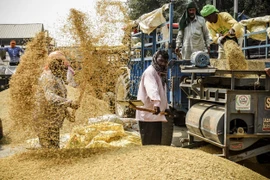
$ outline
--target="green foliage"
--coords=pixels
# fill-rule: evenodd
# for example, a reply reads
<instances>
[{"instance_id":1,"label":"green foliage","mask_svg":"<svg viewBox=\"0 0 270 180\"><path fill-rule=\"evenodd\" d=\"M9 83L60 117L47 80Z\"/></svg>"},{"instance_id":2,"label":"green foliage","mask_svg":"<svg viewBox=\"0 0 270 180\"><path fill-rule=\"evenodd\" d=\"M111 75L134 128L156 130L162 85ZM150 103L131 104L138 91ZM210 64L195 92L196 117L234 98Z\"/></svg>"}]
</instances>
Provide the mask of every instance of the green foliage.
<instances>
[{"instance_id":1,"label":"green foliage","mask_svg":"<svg viewBox=\"0 0 270 180\"><path fill-rule=\"evenodd\" d=\"M270 1L268 0L238 0L238 12L240 13L244 11L244 15L245 14L252 18L254 17L258 17L268 15L270 14ZM234 0L227 0L225 1L221 0L217 0L217 6L216 4L217 9L221 12L225 11L230 13L232 16L234 12Z\"/></svg>"},{"instance_id":2,"label":"green foliage","mask_svg":"<svg viewBox=\"0 0 270 180\"><path fill-rule=\"evenodd\" d=\"M149 12L161 7L163 5L170 2L170 0L127 0L128 5L129 9L129 13L130 17L134 20L138 18L142 15ZM238 0L238 12L241 13L244 9L244 14L245 14L251 17L256 17L268 15L270 14L270 1L268 0ZM221 12L229 12L232 16L234 12L234 0L216 0L216 5L217 9ZM179 22L179 20L185 10L186 5L188 0L176 0L175 4L174 13L174 22ZM194 0L196 3L198 7L199 11L203 8L203 6L210 2L213 2L210 0ZM169 17L168 12L168 10L165 14L166 20Z\"/></svg>"},{"instance_id":3,"label":"green foliage","mask_svg":"<svg viewBox=\"0 0 270 180\"><path fill-rule=\"evenodd\" d=\"M129 9L129 14L130 18L134 20L138 18L142 15L146 13L148 13L154 10L159 8L163 5L170 2L170 0L143 0L145 1L139 0L129 0L127 1ZM185 8L186 0L178 0L175 2L174 21L177 22L178 22L178 20L181 16ZM165 13L166 20L169 16L168 13Z\"/></svg>"},{"instance_id":4,"label":"green foliage","mask_svg":"<svg viewBox=\"0 0 270 180\"><path fill-rule=\"evenodd\" d=\"M268 0L239 0L239 12L242 12L244 9L244 14L245 14L251 17L258 17L268 15L270 14L270 1Z\"/></svg>"},{"instance_id":5,"label":"green foliage","mask_svg":"<svg viewBox=\"0 0 270 180\"><path fill-rule=\"evenodd\" d=\"M138 18L143 14L150 12L156 9L161 7L161 5L158 0L143 0L145 1L137 0L129 0L127 1L129 9L129 14L130 18L134 20Z\"/></svg>"}]
</instances>

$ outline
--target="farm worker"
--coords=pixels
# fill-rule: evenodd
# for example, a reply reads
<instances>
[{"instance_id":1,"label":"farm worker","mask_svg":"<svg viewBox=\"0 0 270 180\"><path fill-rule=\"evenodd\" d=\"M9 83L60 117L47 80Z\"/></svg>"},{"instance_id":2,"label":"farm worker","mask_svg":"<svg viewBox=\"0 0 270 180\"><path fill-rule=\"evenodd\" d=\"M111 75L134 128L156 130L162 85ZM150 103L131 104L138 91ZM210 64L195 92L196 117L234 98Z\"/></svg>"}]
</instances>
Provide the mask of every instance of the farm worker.
<instances>
[{"instance_id":1,"label":"farm worker","mask_svg":"<svg viewBox=\"0 0 270 180\"><path fill-rule=\"evenodd\" d=\"M21 48L16 46L16 42L15 40L11 40L10 43L10 47L1 47L0 50L6 50L4 51L8 52L10 59L9 65L12 66L17 66L19 64L20 60L20 53L24 53L24 50Z\"/></svg>"},{"instance_id":2,"label":"farm worker","mask_svg":"<svg viewBox=\"0 0 270 180\"><path fill-rule=\"evenodd\" d=\"M143 145L160 145L162 136L162 122L167 122L166 117L160 114L161 111L165 111L168 105L167 103L166 90L167 72L168 60L169 56L167 52L163 50L158 50L153 56L152 60L152 64L143 72L139 86L138 92L137 99L142 101L144 104L143 108L154 109L155 111L154 113L143 111L136 110L136 118L139 122L139 127L141 139Z\"/></svg>"},{"instance_id":3,"label":"farm worker","mask_svg":"<svg viewBox=\"0 0 270 180\"><path fill-rule=\"evenodd\" d=\"M190 57L193 52L200 51L205 51L209 53L210 51L210 44L209 33L207 27L206 27L204 18L199 14L197 7L195 3L195 2L192 1L187 4L186 10L183 14L180 20L179 25L179 31L176 40L176 47L175 52L176 54L180 53L180 47L181 49L182 59L190 59Z\"/></svg>"},{"instance_id":4,"label":"farm worker","mask_svg":"<svg viewBox=\"0 0 270 180\"><path fill-rule=\"evenodd\" d=\"M215 43L219 44L225 41L224 35L228 35L237 37L239 47L242 47L243 37L244 33L244 29L242 25L235 20L229 13L225 12L220 12L214 7L216 6L210 5L209 4L204 6L202 10L200 12L207 22L206 21L206 25L209 31L212 38L214 44ZM219 54L218 59L223 59L225 58L225 54L224 50L222 46L219 46Z\"/></svg>"},{"instance_id":5,"label":"farm worker","mask_svg":"<svg viewBox=\"0 0 270 180\"><path fill-rule=\"evenodd\" d=\"M60 136L60 129L67 114L67 106L73 109L77 109L79 106L76 101L74 101L67 99L67 90L65 86L64 80L66 79L68 67L66 58L60 51L56 51L51 53L48 57L46 66L39 79L38 89L36 99L36 107L34 116L35 118L35 123L41 147L46 148L59 148Z\"/></svg>"}]
</instances>

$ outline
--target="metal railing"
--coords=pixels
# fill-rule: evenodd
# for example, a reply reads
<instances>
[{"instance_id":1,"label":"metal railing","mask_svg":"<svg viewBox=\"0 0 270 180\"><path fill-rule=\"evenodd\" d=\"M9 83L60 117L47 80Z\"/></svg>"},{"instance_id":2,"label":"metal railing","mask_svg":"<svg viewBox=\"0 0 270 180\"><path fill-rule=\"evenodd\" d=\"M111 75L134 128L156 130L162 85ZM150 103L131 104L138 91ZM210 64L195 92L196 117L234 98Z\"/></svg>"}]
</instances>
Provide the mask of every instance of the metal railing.
<instances>
[{"instance_id":1,"label":"metal railing","mask_svg":"<svg viewBox=\"0 0 270 180\"><path fill-rule=\"evenodd\" d=\"M266 59L269 57L269 50L270 46L269 42L269 38L267 34L267 31L266 30L269 26L269 23L267 23L266 28L265 30L258 31L256 32L247 33L247 26L244 26L244 33L245 31L244 37L244 41L242 49L244 53L245 57L246 57L248 50L253 49L259 49L259 55L261 55L260 53L260 49L263 48L265 48L264 54L263 54ZM265 43L266 44L261 45L261 44L263 41L258 45L253 45L249 46L248 43L248 37L254 35L259 34L263 34L261 33L265 33L266 38Z\"/></svg>"}]
</instances>

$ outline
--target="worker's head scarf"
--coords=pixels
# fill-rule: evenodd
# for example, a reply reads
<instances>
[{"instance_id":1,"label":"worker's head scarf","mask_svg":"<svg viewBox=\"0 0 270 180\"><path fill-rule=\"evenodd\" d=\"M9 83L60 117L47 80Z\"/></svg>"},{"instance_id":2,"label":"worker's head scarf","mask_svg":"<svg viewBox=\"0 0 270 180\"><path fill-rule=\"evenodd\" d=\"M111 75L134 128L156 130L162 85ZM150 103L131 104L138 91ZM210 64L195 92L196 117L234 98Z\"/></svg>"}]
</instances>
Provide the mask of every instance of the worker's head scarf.
<instances>
[{"instance_id":1,"label":"worker's head scarf","mask_svg":"<svg viewBox=\"0 0 270 180\"><path fill-rule=\"evenodd\" d=\"M158 63L157 59L160 54L164 59L169 59L169 55L168 55L167 51L161 50L159 50L153 55L152 62L151 64L161 77L162 79L162 83L164 86L167 80L167 67L169 66L160 66Z\"/></svg>"},{"instance_id":2,"label":"worker's head scarf","mask_svg":"<svg viewBox=\"0 0 270 180\"><path fill-rule=\"evenodd\" d=\"M198 9L195 3L196 2L190 1L187 5L186 9L181 18L180 17L179 26L179 30L183 30L187 27L190 22L190 20L188 14L188 9L191 8L195 8L196 10L196 15L199 15L200 16Z\"/></svg>"},{"instance_id":3,"label":"worker's head scarf","mask_svg":"<svg viewBox=\"0 0 270 180\"><path fill-rule=\"evenodd\" d=\"M52 59L62 59L63 61L67 61L65 56L63 52L61 51L54 51L50 53L48 57Z\"/></svg>"},{"instance_id":4,"label":"worker's head scarf","mask_svg":"<svg viewBox=\"0 0 270 180\"><path fill-rule=\"evenodd\" d=\"M200 12L200 14L204 17L205 17L213 13L218 13L219 12L215 7L214 5L207 4L207 6L206 4Z\"/></svg>"},{"instance_id":5,"label":"worker's head scarf","mask_svg":"<svg viewBox=\"0 0 270 180\"><path fill-rule=\"evenodd\" d=\"M52 74L57 77L60 78L65 79L68 67L68 62L64 54L60 51L55 51L49 54L47 64L45 68L47 70L51 70Z\"/></svg>"}]
</instances>

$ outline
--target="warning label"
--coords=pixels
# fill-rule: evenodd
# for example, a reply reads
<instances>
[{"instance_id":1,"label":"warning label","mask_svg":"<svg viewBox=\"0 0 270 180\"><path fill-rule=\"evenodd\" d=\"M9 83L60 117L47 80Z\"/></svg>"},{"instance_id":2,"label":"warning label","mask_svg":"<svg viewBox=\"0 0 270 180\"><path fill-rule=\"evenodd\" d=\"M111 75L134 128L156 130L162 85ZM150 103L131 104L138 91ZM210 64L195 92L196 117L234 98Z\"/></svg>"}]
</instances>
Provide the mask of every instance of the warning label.
<instances>
[{"instance_id":1,"label":"warning label","mask_svg":"<svg viewBox=\"0 0 270 180\"><path fill-rule=\"evenodd\" d=\"M263 118L263 125L262 130L265 131L270 131L270 118Z\"/></svg>"},{"instance_id":2,"label":"warning label","mask_svg":"<svg viewBox=\"0 0 270 180\"><path fill-rule=\"evenodd\" d=\"M251 103L250 105L251 99L251 95L236 95L236 99L235 104L236 102L235 106L236 110L250 110Z\"/></svg>"}]
</instances>

